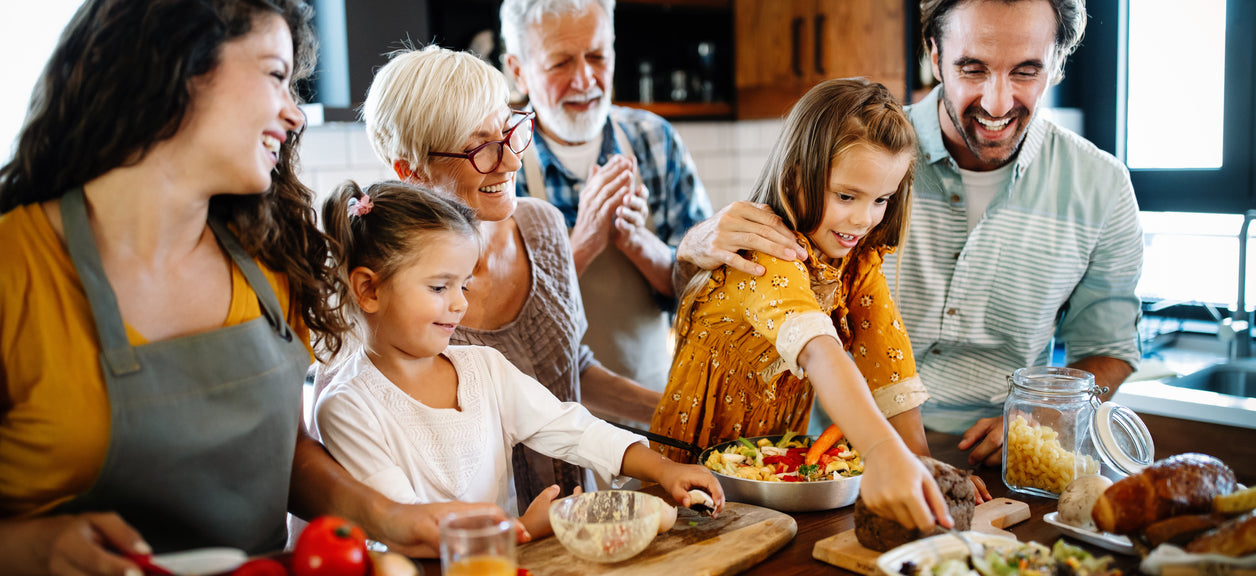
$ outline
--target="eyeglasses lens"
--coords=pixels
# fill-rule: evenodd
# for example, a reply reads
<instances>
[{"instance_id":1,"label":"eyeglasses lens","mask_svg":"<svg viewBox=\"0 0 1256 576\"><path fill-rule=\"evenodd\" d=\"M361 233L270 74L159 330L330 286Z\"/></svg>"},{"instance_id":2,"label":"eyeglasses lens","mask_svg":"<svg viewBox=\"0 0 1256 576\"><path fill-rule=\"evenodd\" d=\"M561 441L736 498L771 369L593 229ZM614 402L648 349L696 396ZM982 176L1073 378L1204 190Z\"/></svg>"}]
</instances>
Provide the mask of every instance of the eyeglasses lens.
<instances>
[{"instance_id":1,"label":"eyeglasses lens","mask_svg":"<svg viewBox=\"0 0 1256 576\"><path fill-rule=\"evenodd\" d=\"M511 150L517 154L521 153L528 147L533 135L533 119L530 117L525 118L515 127L510 136L509 143Z\"/></svg>"},{"instance_id":2,"label":"eyeglasses lens","mask_svg":"<svg viewBox=\"0 0 1256 576\"><path fill-rule=\"evenodd\" d=\"M476 170L482 173L487 174L493 172L499 165L502 158L503 146L500 141L494 141L476 149L471 155L471 161Z\"/></svg>"}]
</instances>

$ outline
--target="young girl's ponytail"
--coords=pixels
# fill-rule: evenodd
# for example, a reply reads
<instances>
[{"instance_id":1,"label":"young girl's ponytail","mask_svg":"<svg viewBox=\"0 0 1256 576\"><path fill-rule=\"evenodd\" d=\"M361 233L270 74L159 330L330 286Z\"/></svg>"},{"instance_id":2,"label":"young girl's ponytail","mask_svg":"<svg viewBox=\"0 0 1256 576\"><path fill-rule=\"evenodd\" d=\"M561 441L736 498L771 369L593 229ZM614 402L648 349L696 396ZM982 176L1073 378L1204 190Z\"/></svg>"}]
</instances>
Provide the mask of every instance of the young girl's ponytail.
<instances>
[{"instance_id":1,"label":"young girl's ponytail","mask_svg":"<svg viewBox=\"0 0 1256 576\"><path fill-rule=\"evenodd\" d=\"M346 306L352 297L351 288L347 282L349 270L345 268L349 255L353 250L353 237L347 205L350 200L361 197L364 193L355 182L350 180L340 184L324 203L322 209L322 222L325 234L329 237L329 261L331 269L342 281L336 282L331 304L331 313L350 333L356 329L356 325L351 314L347 313ZM330 360L334 360L344 345L347 334L338 332L316 332L317 340L322 351L326 352Z\"/></svg>"},{"instance_id":2,"label":"young girl's ponytail","mask_svg":"<svg viewBox=\"0 0 1256 576\"><path fill-rule=\"evenodd\" d=\"M354 181L347 181L338 187L324 203L322 209L322 220L325 232L331 238L330 253L331 266L342 281L337 284L333 312L350 327L350 335L360 341L362 335L353 333L359 331L361 324L353 289L349 282L349 273L362 266L375 273L378 282L384 282L406 264L421 254L422 236L435 232L452 231L479 240L474 211L457 201L417 185L398 181L387 181L374 184L363 190ZM345 335L333 333L319 333L320 346L333 358L342 350ZM467 256L478 259L479 253Z\"/></svg>"}]
</instances>

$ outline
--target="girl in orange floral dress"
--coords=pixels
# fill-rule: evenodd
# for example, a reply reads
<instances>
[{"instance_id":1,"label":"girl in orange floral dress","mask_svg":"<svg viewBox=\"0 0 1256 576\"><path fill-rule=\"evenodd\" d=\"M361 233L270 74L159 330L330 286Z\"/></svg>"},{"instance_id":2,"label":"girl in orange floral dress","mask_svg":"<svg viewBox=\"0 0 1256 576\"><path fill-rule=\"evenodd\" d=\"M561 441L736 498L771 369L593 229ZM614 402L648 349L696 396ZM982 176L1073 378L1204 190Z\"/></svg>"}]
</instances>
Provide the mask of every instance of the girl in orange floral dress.
<instances>
[{"instance_id":1,"label":"girl in orange floral dress","mask_svg":"<svg viewBox=\"0 0 1256 576\"><path fill-rule=\"evenodd\" d=\"M885 87L859 79L831 80L814 87L795 106L755 188L752 200L769 206L793 229L809 256L806 262L780 260L760 252L748 256L767 270L758 278L726 266L696 276L684 293L676 323L678 342L667 387L652 420L651 431L704 447L744 436L773 435L805 430L815 397L866 460L861 494L872 510L910 527L930 528L935 519L950 524L938 487L904 441L907 437L917 452L928 454L918 408L928 397L916 372L909 341L880 268L884 254L894 249L905 235L916 140L907 116ZM677 461L691 461L690 454L655 444L655 448Z\"/></svg>"}]
</instances>

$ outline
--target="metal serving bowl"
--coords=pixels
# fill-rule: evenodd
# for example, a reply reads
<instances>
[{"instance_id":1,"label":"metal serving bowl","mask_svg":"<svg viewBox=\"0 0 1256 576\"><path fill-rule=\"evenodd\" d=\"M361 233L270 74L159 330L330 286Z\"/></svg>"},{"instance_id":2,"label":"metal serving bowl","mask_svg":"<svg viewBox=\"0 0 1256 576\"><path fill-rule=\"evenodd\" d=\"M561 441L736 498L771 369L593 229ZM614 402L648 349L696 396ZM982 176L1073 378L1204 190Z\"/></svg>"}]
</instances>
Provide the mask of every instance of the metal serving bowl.
<instances>
[{"instance_id":1,"label":"metal serving bowl","mask_svg":"<svg viewBox=\"0 0 1256 576\"><path fill-rule=\"evenodd\" d=\"M820 511L848 506L854 503L858 495L862 476L843 477L833 480L806 482L779 482L752 480L727 475L711 470L712 474L719 480L727 500L746 503L787 512ZM723 452L727 447L740 443L735 440L708 448L698 454L698 464L704 464L712 452ZM764 437L774 444L783 437L778 435L746 438L753 444ZM805 437L796 436L799 440Z\"/></svg>"},{"instance_id":2,"label":"metal serving bowl","mask_svg":"<svg viewBox=\"0 0 1256 576\"><path fill-rule=\"evenodd\" d=\"M725 493L726 500L751 504L786 512L798 512L827 510L852 505L858 497L862 476L844 477L834 480L807 482L778 482L751 480L727 475L708 469L719 481ZM652 441L688 451L694 455L698 464L703 465L712 452L722 452L728 447L739 443L735 440L723 443L704 449L693 444L616 423L612 424L641 435ZM774 444L781 439L782 435L747 437L753 445L760 439L766 439ZM804 436L794 436L799 440L807 438L814 442L815 438Z\"/></svg>"}]
</instances>

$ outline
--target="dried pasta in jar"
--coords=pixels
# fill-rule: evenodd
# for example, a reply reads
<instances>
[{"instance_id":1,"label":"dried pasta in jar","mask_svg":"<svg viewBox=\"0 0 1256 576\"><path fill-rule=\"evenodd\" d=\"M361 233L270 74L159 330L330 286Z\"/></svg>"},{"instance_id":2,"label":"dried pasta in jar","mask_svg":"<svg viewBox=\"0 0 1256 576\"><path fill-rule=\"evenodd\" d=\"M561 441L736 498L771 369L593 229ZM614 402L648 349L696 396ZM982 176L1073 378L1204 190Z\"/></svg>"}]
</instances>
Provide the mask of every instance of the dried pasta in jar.
<instances>
[{"instance_id":1,"label":"dried pasta in jar","mask_svg":"<svg viewBox=\"0 0 1256 576\"><path fill-rule=\"evenodd\" d=\"M1100 462L1087 455L1076 455L1061 444L1058 431L1041 424L1030 424L1023 415L1017 415L1008 425L1006 444L1005 481L1009 486L1038 489L1058 494L1079 474L1098 474Z\"/></svg>"}]
</instances>

